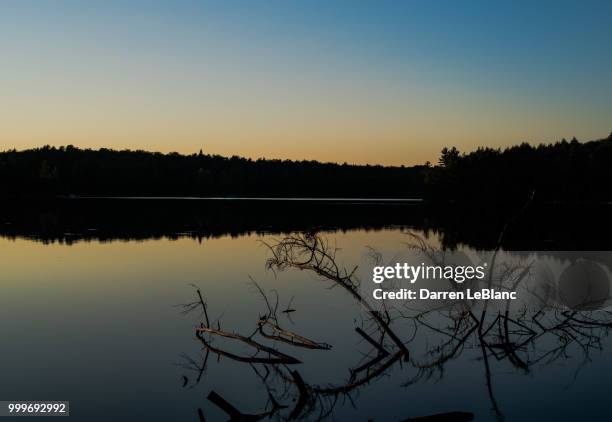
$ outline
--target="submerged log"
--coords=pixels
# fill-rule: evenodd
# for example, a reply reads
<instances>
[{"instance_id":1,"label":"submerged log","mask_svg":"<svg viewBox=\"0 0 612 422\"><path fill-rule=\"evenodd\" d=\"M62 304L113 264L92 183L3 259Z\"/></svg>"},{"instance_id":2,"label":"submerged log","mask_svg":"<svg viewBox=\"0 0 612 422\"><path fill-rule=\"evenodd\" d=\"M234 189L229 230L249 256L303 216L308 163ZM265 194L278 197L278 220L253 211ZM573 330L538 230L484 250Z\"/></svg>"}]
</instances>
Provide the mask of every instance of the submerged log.
<instances>
[{"instance_id":1,"label":"submerged log","mask_svg":"<svg viewBox=\"0 0 612 422\"><path fill-rule=\"evenodd\" d=\"M265 412L260 414L246 414L241 412L228 402L222 397L214 391L211 391L208 396L208 400L224 411L230 418L229 421L232 422L253 422L261 420L269 417L273 413L269 412Z\"/></svg>"},{"instance_id":2,"label":"submerged log","mask_svg":"<svg viewBox=\"0 0 612 422\"><path fill-rule=\"evenodd\" d=\"M249 363L278 364L297 364L302 363L297 359L284 353L259 343L247 337L237 334L227 332L217 329L202 326L196 329L196 336L207 348L220 356L224 356L237 361ZM203 333L206 333L232 339L242 342L252 347L259 352L264 352L268 354L268 357L249 356L242 356L214 347L204 338Z\"/></svg>"},{"instance_id":3,"label":"submerged log","mask_svg":"<svg viewBox=\"0 0 612 422\"><path fill-rule=\"evenodd\" d=\"M311 349L328 350L332 348L332 346L326 343L314 341L291 331L283 329L266 318L258 321L259 332L264 337L273 340L284 342L293 346ZM273 334L266 333L263 328L266 326L271 328Z\"/></svg>"}]
</instances>

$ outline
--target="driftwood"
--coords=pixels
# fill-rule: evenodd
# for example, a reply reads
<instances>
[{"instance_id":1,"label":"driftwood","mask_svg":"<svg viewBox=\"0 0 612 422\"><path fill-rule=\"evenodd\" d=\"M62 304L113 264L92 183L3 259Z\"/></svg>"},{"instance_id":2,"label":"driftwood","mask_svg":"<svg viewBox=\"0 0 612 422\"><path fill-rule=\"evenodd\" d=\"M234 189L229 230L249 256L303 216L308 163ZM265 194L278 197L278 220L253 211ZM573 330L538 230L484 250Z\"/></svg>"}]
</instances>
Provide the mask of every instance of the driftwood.
<instances>
[{"instance_id":1,"label":"driftwood","mask_svg":"<svg viewBox=\"0 0 612 422\"><path fill-rule=\"evenodd\" d=\"M212 327L205 300L200 290L196 288L198 300L184 306L187 312L201 307L205 322L196 329L196 336L204 346L207 354L211 352L223 357L251 365L268 391L271 410L257 414L244 414L212 390L208 399L227 414L231 421L253 421L268 417L288 406L279 403L278 397L286 398L287 392L279 395L277 391L268 385L268 376L270 368L285 381L286 385L295 387L297 398L289 415L283 417L287 420L295 420L303 417L305 412L314 410L313 405L323 403L323 397L329 397L330 408L327 412L321 411L317 419L323 419L330 415L338 396L345 395L350 399L351 392L377 378L398 361L408 358L408 351L404 344L389 326L391 319L388 313L381 314L370 307L360 296L349 273L341 274L332 257L316 237L314 249L310 251L314 260L310 267L303 262L295 265L301 269L310 269L348 290L355 299L364 306L374 322L381 341L376 340L361 328L356 328L356 332L373 347L374 357L350 371L351 377L347 382L336 385L319 386L306 383L298 371L283 369L287 365L292 365L301 363L298 359L253 339L254 334L258 334L265 339L286 344L290 346L314 350L328 350L332 348L330 344L313 340L280 326L277 318L278 304L278 295L275 291L276 301L269 299L259 285L251 279L252 283L262 296L268 311L256 321L257 328L253 334L246 336L222 330L218 322L216 328ZM255 353L249 356L239 355L217 346L211 340L215 336L237 341L254 349ZM397 347L397 351L391 353L382 343L386 335ZM296 311L291 306L293 297L283 312L285 314ZM263 365L264 373L259 372L254 365ZM192 362L191 367L200 368Z\"/></svg>"},{"instance_id":2,"label":"driftwood","mask_svg":"<svg viewBox=\"0 0 612 422\"><path fill-rule=\"evenodd\" d=\"M299 395L298 400L294 408L289 416L289 420L297 419L304 408L307 402L309 395L308 389L301 376L299 372L295 371L291 371L291 375L295 382L298 388Z\"/></svg>"},{"instance_id":3,"label":"driftwood","mask_svg":"<svg viewBox=\"0 0 612 422\"><path fill-rule=\"evenodd\" d=\"M364 307L366 311L402 352L402 357L407 361L409 357L409 352L406 346L391 328L379 312L372 308L369 302L363 299L358 290L358 285L353 276L357 268L356 267L350 272L340 267L335 258L335 249L329 247L319 236L311 234L289 235L275 245L264 244L270 251L272 255L268 260L266 265L270 270L279 271L289 268L311 271L326 280L330 281L346 290L352 297Z\"/></svg>"},{"instance_id":4,"label":"driftwood","mask_svg":"<svg viewBox=\"0 0 612 422\"><path fill-rule=\"evenodd\" d=\"M346 382L324 385L308 384L299 373L287 366L301 363L298 359L253 339L254 336L293 347L315 350L329 350L331 345L313 340L281 327L277 312L287 315L295 311L291 300L284 311L279 311L278 292L274 303L253 280L266 304L267 313L255 320L256 328L250 336L223 331L216 321L212 329L204 298L198 289L198 300L185 306L190 310L202 307L205 321L195 333L207 351L251 365L269 393L263 414L243 414L213 391L208 399L230 416L230 420L259 420L274 415L279 420L311 419L322 420L333 415L333 409L339 398L352 401L351 395L361 387L383 375L395 365L407 360L407 367L416 370L416 375L401 385L406 386L430 377L437 371L442 375L444 364L460 356L464 349L480 350L484 371L485 385L497 420L503 420L494 392L492 362L506 360L517 369L525 371L538 362L550 363L567 357L573 347L581 351L586 363L591 350L601 350L600 338L612 329L612 313L605 311L596 312L570 311L541 301L543 307L534 313L528 308L511 311L511 301L500 309L487 307L488 300L481 309L474 308L473 303L463 300L446 307L419 312L405 308L375 310L361 297L353 271L346 271L337 264L334 253L326 241L315 234L290 235L274 245L267 245L273 255L266 264L272 271L292 268L312 272L348 292L367 312L369 325L355 328L355 332L372 348L355 367L349 367L350 378ZM394 330L398 318L414 322L415 331L411 338L422 330L435 332L441 343L429 346L423 358L409 356L405 341ZM504 268L499 278L492 278L498 247L491 260L488 286L516 290L527 278L532 264L524 263ZM474 414L467 412L450 412L404 419L404 422L461 422L474 420ZM239 356L213 344L215 335L237 341L254 349L255 353L249 356ZM413 234L416 244L410 247L420 250L437 265L444 266L444 251L437 250ZM551 350L534 346L544 336L557 340L558 344L547 340ZM189 366L198 372L198 381L207 363L205 358L201 366L192 362ZM500 236L508 229L506 225Z\"/></svg>"},{"instance_id":5,"label":"driftwood","mask_svg":"<svg viewBox=\"0 0 612 422\"><path fill-rule=\"evenodd\" d=\"M332 346L326 343L316 342L291 331L280 328L277 324L273 323L269 318L263 318L258 321L258 332L264 337L273 340L287 343L293 346L311 349L328 350L332 348ZM268 326L272 330L273 334L266 333L263 328Z\"/></svg>"},{"instance_id":6,"label":"driftwood","mask_svg":"<svg viewBox=\"0 0 612 422\"><path fill-rule=\"evenodd\" d=\"M355 330L360 335L379 352L379 355L387 356L389 353L384 347L373 339L364 331L360 327L356 327Z\"/></svg>"},{"instance_id":7,"label":"driftwood","mask_svg":"<svg viewBox=\"0 0 612 422\"><path fill-rule=\"evenodd\" d=\"M295 358L279 351L259 343L248 337L212 328L202 326L196 330L198 339L204 344L206 348L221 356L224 356L237 361L249 363L278 364L297 364L301 362ZM204 338L203 333L211 334L240 341L252 347L258 352L264 352L274 357L240 356L213 346Z\"/></svg>"},{"instance_id":8,"label":"driftwood","mask_svg":"<svg viewBox=\"0 0 612 422\"><path fill-rule=\"evenodd\" d=\"M224 411L230 418L229 421L232 422L253 422L261 420L268 417L272 415L272 412L266 412L259 414L246 414L241 412L222 397L214 391L211 391L208 396L208 400Z\"/></svg>"},{"instance_id":9,"label":"driftwood","mask_svg":"<svg viewBox=\"0 0 612 422\"><path fill-rule=\"evenodd\" d=\"M390 356L380 365L371 371L365 376L356 380L353 380L343 384L337 385L322 386L318 385L306 385L306 386L310 395L326 395L333 396L341 394L347 394L356 389L368 383L379 376L385 373L385 371L402 358L403 352L399 351ZM297 385L296 380L291 377L286 375L281 369L276 366L271 367L286 381Z\"/></svg>"},{"instance_id":10,"label":"driftwood","mask_svg":"<svg viewBox=\"0 0 612 422\"><path fill-rule=\"evenodd\" d=\"M315 386L311 387L311 391L320 394L331 395L347 393L371 381L381 375L394 364L400 360L404 355L402 351L399 351L389 357L380 365L371 371L365 376L356 380L347 383L343 385L335 386L328 386L324 387L320 386Z\"/></svg>"}]
</instances>

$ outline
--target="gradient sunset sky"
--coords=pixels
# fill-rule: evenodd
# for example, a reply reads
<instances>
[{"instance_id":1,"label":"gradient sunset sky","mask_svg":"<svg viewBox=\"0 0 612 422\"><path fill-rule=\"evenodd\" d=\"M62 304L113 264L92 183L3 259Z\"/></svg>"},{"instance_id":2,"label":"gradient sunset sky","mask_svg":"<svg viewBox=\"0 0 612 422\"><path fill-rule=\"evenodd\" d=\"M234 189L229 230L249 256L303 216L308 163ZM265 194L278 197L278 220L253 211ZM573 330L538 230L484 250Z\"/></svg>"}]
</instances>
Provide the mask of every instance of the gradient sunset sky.
<instances>
[{"instance_id":1,"label":"gradient sunset sky","mask_svg":"<svg viewBox=\"0 0 612 422\"><path fill-rule=\"evenodd\" d=\"M523 142L550 142L575 136L582 140L606 137L612 129L612 1L420 1L260 1L237 2L165 1L4 1L0 5L0 149L21 149L49 144L188 152L204 151L224 155L406 165L436 160L441 147L454 144L462 151L482 146L503 146Z\"/></svg>"}]
</instances>

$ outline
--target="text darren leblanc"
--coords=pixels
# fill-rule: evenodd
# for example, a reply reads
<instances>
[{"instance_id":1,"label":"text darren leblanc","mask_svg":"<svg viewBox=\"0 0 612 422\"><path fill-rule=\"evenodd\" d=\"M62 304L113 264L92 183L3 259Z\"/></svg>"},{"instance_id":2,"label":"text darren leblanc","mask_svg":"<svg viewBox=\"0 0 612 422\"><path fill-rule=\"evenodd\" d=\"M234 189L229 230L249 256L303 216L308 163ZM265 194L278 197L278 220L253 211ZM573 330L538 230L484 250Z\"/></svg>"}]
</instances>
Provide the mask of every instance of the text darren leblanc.
<instances>
[{"instance_id":1,"label":"text darren leblanc","mask_svg":"<svg viewBox=\"0 0 612 422\"><path fill-rule=\"evenodd\" d=\"M512 300L517 299L517 292L505 291L500 291L493 289L487 289L475 290L467 289L464 291L434 291L423 288L417 290L411 289L402 289L387 291L379 288L373 290L373 297L377 300L412 300L416 299L429 300L460 300L464 299L471 300Z\"/></svg>"}]
</instances>

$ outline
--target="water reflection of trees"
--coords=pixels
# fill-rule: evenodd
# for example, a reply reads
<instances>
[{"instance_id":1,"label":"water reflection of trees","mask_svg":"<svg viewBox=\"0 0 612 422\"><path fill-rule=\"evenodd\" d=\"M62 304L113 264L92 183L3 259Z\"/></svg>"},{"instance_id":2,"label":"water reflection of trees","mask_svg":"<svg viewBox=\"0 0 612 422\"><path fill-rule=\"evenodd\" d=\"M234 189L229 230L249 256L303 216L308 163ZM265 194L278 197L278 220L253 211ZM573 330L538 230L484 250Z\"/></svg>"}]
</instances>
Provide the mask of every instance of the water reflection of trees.
<instances>
[{"instance_id":1,"label":"water reflection of trees","mask_svg":"<svg viewBox=\"0 0 612 422\"><path fill-rule=\"evenodd\" d=\"M491 249L495 247L498 233L516 207L506 204L454 203L451 208L428 202L324 201L199 200L153 199L142 200L81 198L45 200L5 201L0 208L0 238L25 239L51 244L56 243L71 245L80 242L103 242L166 239L172 240L189 238L201 242L224 236L234 237L269 234L282 235L289 233L316 229L320 231L375 230L409 227L437 238L446 249L453 249L465 245L480 249ZM612 250L612 226L609 222L610 203L546 203L533 203L504 238L504 248L514 250Z\"/></svg>"},{"instance_id":2,"label":"water reflection of trees","mask_svg":"<svg viewBox=\"0 0 612 422\"><path fill-rule=\"evenodd\" d=\"M382 301L378 309L363 297L355 268L347 269L340 265L336 256L337 250L323 237L313 234L294 234L267 246L270 253L266 268L276 272L294 269L316 274L319 279L343 290L364 309L363 324L354 330L371 348L361 359L349 368L350 377L342 383L321 385L308 383L299 371L301 361L291 355L290 351L280 351L279 346L312 349L322 354L317 358L324 359L324 354L332 345L308 338L281 326L278 315L293 309L279 310L278 293L267 294L255 283L258 293L264 300L266 311L256 319L256 328L251 334L244 335L222 329L220 321L210 321L207 304L199 291L197 300L184 306L186 311L201 309L204 320L195 333L204 348L201 364L187 357L184 367L195 371L191 385L197 384L201 379L211 354L248 365L264 387L268 397L260 414L245 414L213 390L207 399L226 413L230 420L259 420L267 417L282 420L308 419L322 420L332 416L336 405L345 401L352 402L356 391L392 370L401 370L409 374L402 386L406 387L433 377L442 376L445 364L459 357L467 350L478 353L483 366L484 382L494 415L499 421L504 418L496 397L492 361L505 361L521 372L528 372L537 364L548 364L574 356L577 350L581 356L581 367L589 361L592 351L602 349L601 339L608 334L612 324L612 313L605 310L573 310L551 301L549 290L523 286L534 297L529 305L523 304L516 310L512 300L494 304L487 301L459 300L445 303L437 309L415 310L405 304L392 306ZM525 259L512 265L497 261L499 248L488 257L492 269L495 265L498 270L489 272L485 287L514 291L521 288L533 270L533 263ZM423 254L437 265L444 266L446 254L429 245L420 237L413 235L409 247ZM432 420L455 421L472 420L473 414L466 412L450 412L411 420ZM217 339L233 340L252 350L249 354L237 354L227 346L216 346ZM428 345L422 353L416 353L416 338L428 338ZM449 281L451 287L458 288L456 283ZM373 252L372 257L379 260L380 256ZM204 412L199 409L200 419Z\"/></svg>"}]
</instances>

